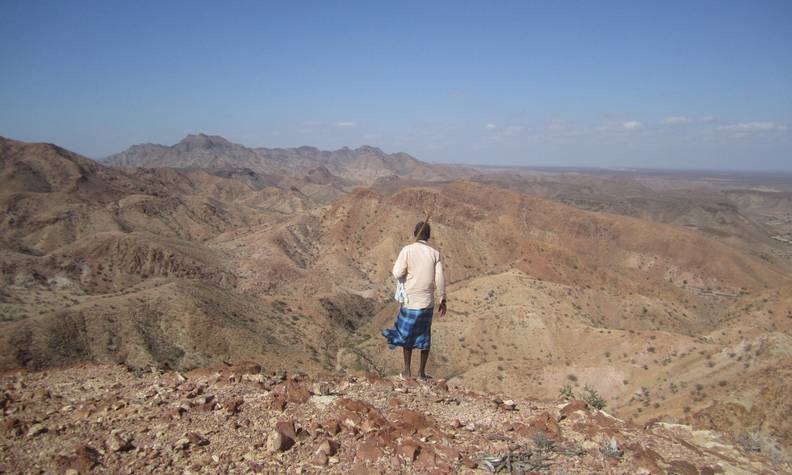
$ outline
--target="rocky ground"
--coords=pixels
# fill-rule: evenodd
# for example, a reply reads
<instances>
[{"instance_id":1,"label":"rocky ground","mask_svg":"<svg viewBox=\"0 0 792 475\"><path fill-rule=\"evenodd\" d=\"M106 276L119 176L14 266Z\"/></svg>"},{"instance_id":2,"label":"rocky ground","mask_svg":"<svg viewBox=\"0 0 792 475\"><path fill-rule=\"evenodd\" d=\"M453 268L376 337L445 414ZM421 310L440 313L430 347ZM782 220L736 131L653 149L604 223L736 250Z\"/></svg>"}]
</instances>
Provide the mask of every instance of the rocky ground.
<instances>
[{"instance_id":1,"label":"rocky ground","mask_svg":"<svg viewBox=\"0 0 792 475\"><path fill-rule=\"evenodd\" d=\"M504 395L483 394L449 386L444 380L422 381L380 378L368 373L311 376L266 372L257 364L250 363L195 370L185 374L159 371L133 372L122 366L84 366L35 372L7 372L0 377L0 406L3 415L0 430L0 473L344 473L464 473L500 471L504 473L666 473L689 474L739 473L790 473L792 467L737 443L726 435L661 422L644 427L628 424L580 401L537 402Z\"/></svg>"}]
</instances>

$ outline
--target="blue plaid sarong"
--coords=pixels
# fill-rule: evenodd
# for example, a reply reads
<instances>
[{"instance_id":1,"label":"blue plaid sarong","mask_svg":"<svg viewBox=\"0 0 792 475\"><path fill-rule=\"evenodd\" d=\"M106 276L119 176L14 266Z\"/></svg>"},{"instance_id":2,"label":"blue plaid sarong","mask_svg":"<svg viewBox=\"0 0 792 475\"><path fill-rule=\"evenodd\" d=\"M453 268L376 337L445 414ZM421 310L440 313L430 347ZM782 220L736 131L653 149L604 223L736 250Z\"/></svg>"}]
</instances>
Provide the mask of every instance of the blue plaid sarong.
<instances>
[{"instance_id":1,"label":"blue plaid sarong","mask_svg":"<svg viewBox=\"0 0 792 475\"><path fill-rule=\"evenodd\" d=\"M424 350L429 349L431 345L431 326L434 306L422 309L410 309L401 307L395 323L395 327L384 330L382 334L386 338L391 349L398 345L407 348L416 348Z\"/></svg>"}]
</instances>

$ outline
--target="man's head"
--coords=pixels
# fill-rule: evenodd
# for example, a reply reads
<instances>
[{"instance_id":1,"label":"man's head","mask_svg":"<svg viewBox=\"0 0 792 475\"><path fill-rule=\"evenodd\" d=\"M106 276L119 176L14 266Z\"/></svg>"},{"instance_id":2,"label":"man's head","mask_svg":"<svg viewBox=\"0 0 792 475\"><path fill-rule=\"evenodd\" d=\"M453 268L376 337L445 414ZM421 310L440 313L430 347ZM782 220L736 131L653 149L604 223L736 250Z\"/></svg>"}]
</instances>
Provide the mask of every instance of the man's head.
<instances>
[{"instance_id":1,"label":"man's head","mask_svg":"<svg viewBox=\"0 0 792 475\"><path fill-rule=\"evenodd\" d=\"M422 221L416 224L414 231L414 236L419 240L423 240L425 241L429 239L431 230L429 223L425 223Z\"/></svg>"}]
</instances>

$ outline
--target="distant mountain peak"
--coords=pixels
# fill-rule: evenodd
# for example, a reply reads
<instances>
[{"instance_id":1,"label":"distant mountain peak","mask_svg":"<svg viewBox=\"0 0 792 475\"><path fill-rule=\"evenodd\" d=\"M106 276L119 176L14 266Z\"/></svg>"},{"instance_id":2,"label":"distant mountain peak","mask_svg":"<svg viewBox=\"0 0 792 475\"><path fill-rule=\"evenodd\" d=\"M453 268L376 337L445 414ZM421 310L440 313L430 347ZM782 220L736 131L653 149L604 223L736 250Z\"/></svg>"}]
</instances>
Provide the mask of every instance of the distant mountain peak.
<instances>
[{"instance_id":1,"label":"distant mountain peak","mask_svg":"<svg viewBox=\"0 0 792 475\"><path fill-rule=\"evenodd\" d=\"M354 150L356 151L354 152L363 153L371 153L383 155L386 155L384 151L380 148L368 145L363 145Z\"/></svg>"},{"instance_id":2,"label":"distant mountain peak","mask_svg":"<svg viewBox=\"0 0 792 475\"><path fill-rule=\"evenodd\" d=\"M186 148L190 149L195 148L207 148L230 147L234 145L234 144L221 136L209 135L202 133L190 134L187 136L174 146L174 148Z\"/></svg>"},{"instance_id":3,"label":"distant mountain peak","mask_svg":"<svg viewBox=\"0 0 792 475\"><path fill-rule=\"evenodd\" d=\"M298 153L303 154L317 154L321 152L318 148L311 146L300 146L295 149Z\"/></svg>"}]
</instances>

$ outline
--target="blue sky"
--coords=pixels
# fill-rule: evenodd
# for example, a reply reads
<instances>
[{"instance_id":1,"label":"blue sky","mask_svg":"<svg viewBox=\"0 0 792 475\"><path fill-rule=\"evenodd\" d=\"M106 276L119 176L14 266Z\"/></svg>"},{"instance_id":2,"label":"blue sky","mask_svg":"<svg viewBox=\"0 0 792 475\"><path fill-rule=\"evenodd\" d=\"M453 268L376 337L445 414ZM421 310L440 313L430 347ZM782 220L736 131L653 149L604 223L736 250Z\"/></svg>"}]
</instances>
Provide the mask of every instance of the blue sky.
<instances>
[{"instance_id":1,"label":"blue sky","mask_svg":"<svg viewBox=\"0 0 792 475\"><path fill-rule=\"evenodd\" d=\"M0 135L23 140L53 142L94 158L143 142L173 144L189 133L209 132L249 146L317 146L325 149L371 144L389 151L405 151L427 161L559 166L792 169L792 1L690 1L340 2L289 2L65 1L0 0Z\"/></svg>"}]
</instances>

